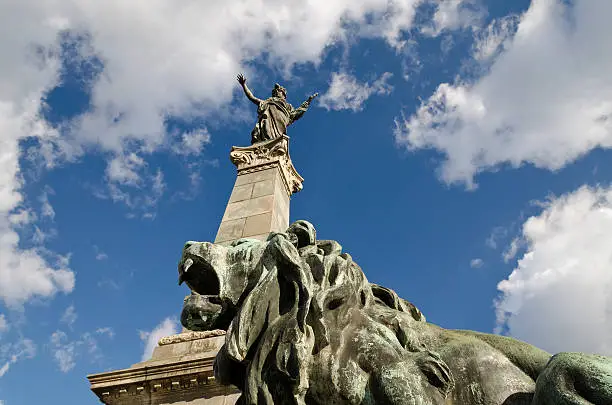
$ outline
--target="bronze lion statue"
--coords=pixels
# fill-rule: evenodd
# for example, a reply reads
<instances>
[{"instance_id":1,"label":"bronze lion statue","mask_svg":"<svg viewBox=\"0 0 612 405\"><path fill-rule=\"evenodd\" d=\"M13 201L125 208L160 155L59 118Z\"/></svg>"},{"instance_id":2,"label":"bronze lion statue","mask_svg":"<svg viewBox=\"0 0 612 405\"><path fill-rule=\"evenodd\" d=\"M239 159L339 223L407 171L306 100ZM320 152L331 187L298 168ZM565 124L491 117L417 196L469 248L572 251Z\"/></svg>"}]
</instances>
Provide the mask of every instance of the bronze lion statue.
<instances>
[{"instance_id":1,"label":"bronze lion statue","mask_svg":"<svg viewBox=\"0 0 612 405\"><path fill-rule=\"evenodd\" d=\"M336 241L317 240L314 227L306 221L297 221L284 233L271 233L266 241L242 239L225 246L204 242L187 242L179 266L179 283L185 281L193 293L186 299L181 317L183 325L190 330L227 329L226 340L215 361L215 376L222 383L235 385L243 392L238 403L245 405L321 404L328 405L360 404L461 405L612 405L612 358L579 353L561 353L553 356L531 345L508 337L461 330L447 330L428 322L418 309L389 289L369 283L363 271Z\"/></svg>"}]
</instances>

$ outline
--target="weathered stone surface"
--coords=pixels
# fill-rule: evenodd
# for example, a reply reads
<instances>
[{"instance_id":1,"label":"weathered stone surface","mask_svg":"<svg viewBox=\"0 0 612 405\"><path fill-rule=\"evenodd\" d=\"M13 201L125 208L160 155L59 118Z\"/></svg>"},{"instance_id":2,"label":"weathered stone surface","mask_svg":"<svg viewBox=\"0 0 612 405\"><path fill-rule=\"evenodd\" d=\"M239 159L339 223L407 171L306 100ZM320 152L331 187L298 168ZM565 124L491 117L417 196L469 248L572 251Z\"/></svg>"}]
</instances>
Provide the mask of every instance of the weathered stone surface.
<instances>
[{"instance_id":1,"label":"weathered stone surface","mask_svg":"<svg viewBox=\"0 0 612 405\"><path fill-rule=\"evenodd\" d=\"M188 331L180 333L180 334L163 337L159 340L158 345L161 346L185 342L210 338L219 336L223 336L227 333L223 330L217 329L210 329L205 331Z\"/></svg>"},{"instance_id":2,"label":"weathered stone surface","mask_svg":"<svg viewBox=\"0 0 612 405\"><path fill-rule=\"evenodd\" d=\"M229 202L230 203L246 200L251 199L253 191L254 183L250 183L248 184L240 185L236 185L232 191L232 193L230 197Z\"/></svg>"},{"instance_id":3,"label":"weathered stone surface","mask_svg":"<svg viewBox=\"0 0 612 405\"><path fill-rule=\"evenodd\" d=\"M266 212L272 211L274 202L274 195L267 195L259 197L228 204L223 220L224 221L248 217Z\"/></svg>"},{"instance_id":4,"label":"weathered stone surface","mask_svg":"<svg viewBox=\"0 0 612 405\"><path fill-rule=\"evenodd\" d=\"M228 245L238 239L246 237L253 237L264 240L270 232L280 232L286 229L289 223L289 204L291 194L301 189L303 180L295 170L288 153L288 137L282 137L247 147L234 147L230 155L232 161L237 165L238 175L214 243Z\"/></svg>"},{"instance_id":5,"label":"weathered stone surface","mask_svg":"<svg viewBox=\"0 0 612 405\"><path fill-rule=\"evenodd\" d=\"M247 218L238 218L238 219L222 221L216 236L215 242L223 242L235 240L241 238L245 223Z\"/></svg>"},{"instance_id":6,"label":"weathered stone surface","mask_svg":"<svg viewBox=\"0 0 612 405\"><path fill-rule=\"evenodd\" d=\"M189 332L163 338L163 344L155 348L151 359L134 365L126 369L107 372L88 376L92 390L99 398L102 403L113 405L131 405L196 404L205 405L220 404L231 405L235 403L240 394L236 387L220 385L214 377L213 368L215 356L224 343L224 331L212 331L199 333Z\"/></svg>"},{"instance_id":7,"label":"weathered stone surface","mask_svg":"<svg viewBox=\"0 0 612 405\"><path fill-rule=\"evenodd\" d=\"M233 146L230 155L230 159L236 166L238 170L238 178L235 185L242 185L260 182L273 179L273 175L259 172L272 167L276 167L280 170L282 180L286 187L289 195L302 189L303 178L297 172L289 156L288 142L289 138L285 136L257 143L247 147L243 147Z\"/></svg>"},{"instance_id":8,"label":"weathered stone surface","mask_svg":"<svg viewBox=\"0 0 612 405\"><path fill-rule=\"evenodd\" d=\"M314 227L306 221L297 221L284 233L273 233L264 241L249 239L234 241L229 247L200 241L185 245L179 268L180 277L194 292L222 305L215 308L204 306L203 311L220 310L217 319L225 318L227 323L219 323L214 327L227 329L226 341L215 359L215 376L219 382L242 387L241 404L360 404L561 405L612 404L612 358L576 353L563 353L553 356L526 343L506 337L469 331L447 330L427 322L416 306L398 296L390 289L370 284L361 269L336 241L317 241ZM199 309L197 303L190 309L197 318Z\"/></svg>"},{"instance_id":9,"label":"weathered stone surface","mask_svg":"<svg viewBox=\"0 0 612 405\"><path fill-rule=\"evenodd\" d=\"M255 235L267 233L271 232L272 226L272 222L273 212L272 210L263 214L250 216L250 217L246 219L245 226L243 232L243 237L249 237Z\"/></svg>"},{"instance_id":10,"label":"weathered stone surface","mask_svg":"<svg viewBox=\"0 0 612 405\"><path fill-rule=\"evenodd\" d=\"M270 180L266 180L255 183L253 188L252 197L255 198L261 196L270 195L274 194L274 187L275 183L272 179Z\"/></svg>"},{"instance_id":11,"label":"weathered stone surface","mask_svg":"<svg viewBox=\"0 0 612 405\"><path fill-rule=\"evenodd\" d=\"M274 171L267 171L262 169L261 171L251 172L239 173L234 187L239 186L246 185L264 181L274 179L276 172Z\"/></svg>"},{"instance_id":12,"label":"weathered stone surface","mask_svg":"<svg viewBox=\"0 0 612 405\"><path fill-rule=\"evenodd\" d=\"M287 127L302 117L309 107L313 99L318 96L318 92L312 95L297 108L293 108L286 100L286 89L277 83L272 90L272 97L262 100L254 96L246 84L246 79L243 75L238 75L238 81L242 87L245 94L250 101L257 105L258 119L256 124L251 134L251 144L263 141L276 139L286 135L286 131Z\"/></svg>"}]
</instances>

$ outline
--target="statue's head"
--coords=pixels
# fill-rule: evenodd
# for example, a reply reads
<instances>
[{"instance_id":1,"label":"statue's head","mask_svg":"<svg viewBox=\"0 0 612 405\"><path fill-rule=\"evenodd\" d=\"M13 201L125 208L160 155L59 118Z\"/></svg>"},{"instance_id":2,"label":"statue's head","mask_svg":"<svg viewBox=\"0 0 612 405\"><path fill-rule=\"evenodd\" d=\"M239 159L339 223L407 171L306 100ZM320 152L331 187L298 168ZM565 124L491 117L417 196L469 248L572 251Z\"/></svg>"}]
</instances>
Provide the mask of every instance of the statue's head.
<instances>
[{"instance_id":1,"label":"statue's head","mask_svg":"<svg viewBox=\"0 0 612 405\"><path fill-rule=\"evenodd\" d=\"M276 82L272 91L272 96L275 97L279 97L285 99L287 94L286 90L284 87L277 83Z\"/></svg>"}]
</instances>

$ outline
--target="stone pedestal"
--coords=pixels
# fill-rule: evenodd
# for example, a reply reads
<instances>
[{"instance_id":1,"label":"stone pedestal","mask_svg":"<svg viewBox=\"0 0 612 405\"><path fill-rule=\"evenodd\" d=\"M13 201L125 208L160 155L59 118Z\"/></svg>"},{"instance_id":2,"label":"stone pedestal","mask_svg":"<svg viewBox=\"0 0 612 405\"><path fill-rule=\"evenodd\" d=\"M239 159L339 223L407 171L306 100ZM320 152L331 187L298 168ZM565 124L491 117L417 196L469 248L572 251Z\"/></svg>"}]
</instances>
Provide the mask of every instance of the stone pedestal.
<instances>
[{"instance_id":1,"label":"stone pedestal","mask_svg":"<svg viewBox=\"0 0 612 405\"><path fill-rule=\"evenodd\" d=\"M213 368L215 356L224 342L224 331L191 332L184 330L179 334L161 339L151 358L128 368L88 376L92 390L104 404L113 405L234 405L240 394L236 387L221 386L215 382ZM303 178L296 171L289 156L287 136L262 142L246 147L233 147L229 157L237 168L237 178L214 243L228 245L235 240L246 237L265 239L270 232L283 232L289 227L289 202L292 194L302 189Z\"/></svg>"},{"instance_id":2,"label":"stone pedestal","mask_svg":"<svg viewBox=\"0 0 612 405\"><path fill-rule=\"evenodd\" d=\"M150 360L132 365L130 368L91 375L88 376L92 390L99 398L102 403L110 405L160 405L164 404L185 405L234 405L240 394L237 388L229 386L222 386L215 381L213 371L214 360L219 348L224 344L225 331L211 331L207 332L187 332L161 339Z\"/></svg>"},{"instance_id":3,"label":"stone pedestal","mask_svg":"<svg viewBox=\"0 0 612 405\"><path fill-rule=\"evenodd\" d=\"M246 237L264 240L270 232L278 232L285 231L289 224L289 200L291 195L302 188L303 179L296 171L289 156L288 145L288 137L284 137L262 142L246 147L233 147L229 157L237 167L237 178L216 237L215 243L228 244L235 240Z\"/></svg>"}]
</instances>

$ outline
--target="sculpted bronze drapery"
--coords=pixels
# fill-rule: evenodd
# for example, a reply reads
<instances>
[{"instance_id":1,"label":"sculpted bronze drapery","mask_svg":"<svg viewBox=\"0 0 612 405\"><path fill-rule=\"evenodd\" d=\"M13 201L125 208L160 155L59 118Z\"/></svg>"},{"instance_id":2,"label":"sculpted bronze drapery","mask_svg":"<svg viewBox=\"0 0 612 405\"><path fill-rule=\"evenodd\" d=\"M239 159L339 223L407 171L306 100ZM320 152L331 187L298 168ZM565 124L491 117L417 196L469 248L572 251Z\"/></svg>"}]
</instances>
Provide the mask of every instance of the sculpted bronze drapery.
<instances>
[{"instance_id":1,"label":"sculpted bronze drapery","mask_svg":"<svg viewBox=\"0 0 612 405\"><path fill-rule=\"evenodd\" d=\"M272 96L264 100L255 97L246 84L246 79L241 73L237 78L247 98L252 102L258 106L257 112L258 116L257 122L251 134L251 144L259 142L278 138L287 134L287 127L300 118L308 109L313 99L318 96L318 92L312 95L297 108L288 103L286 99L286 89L277 83L275 85L272 91Z\"/></svg>"}]
</instances>

